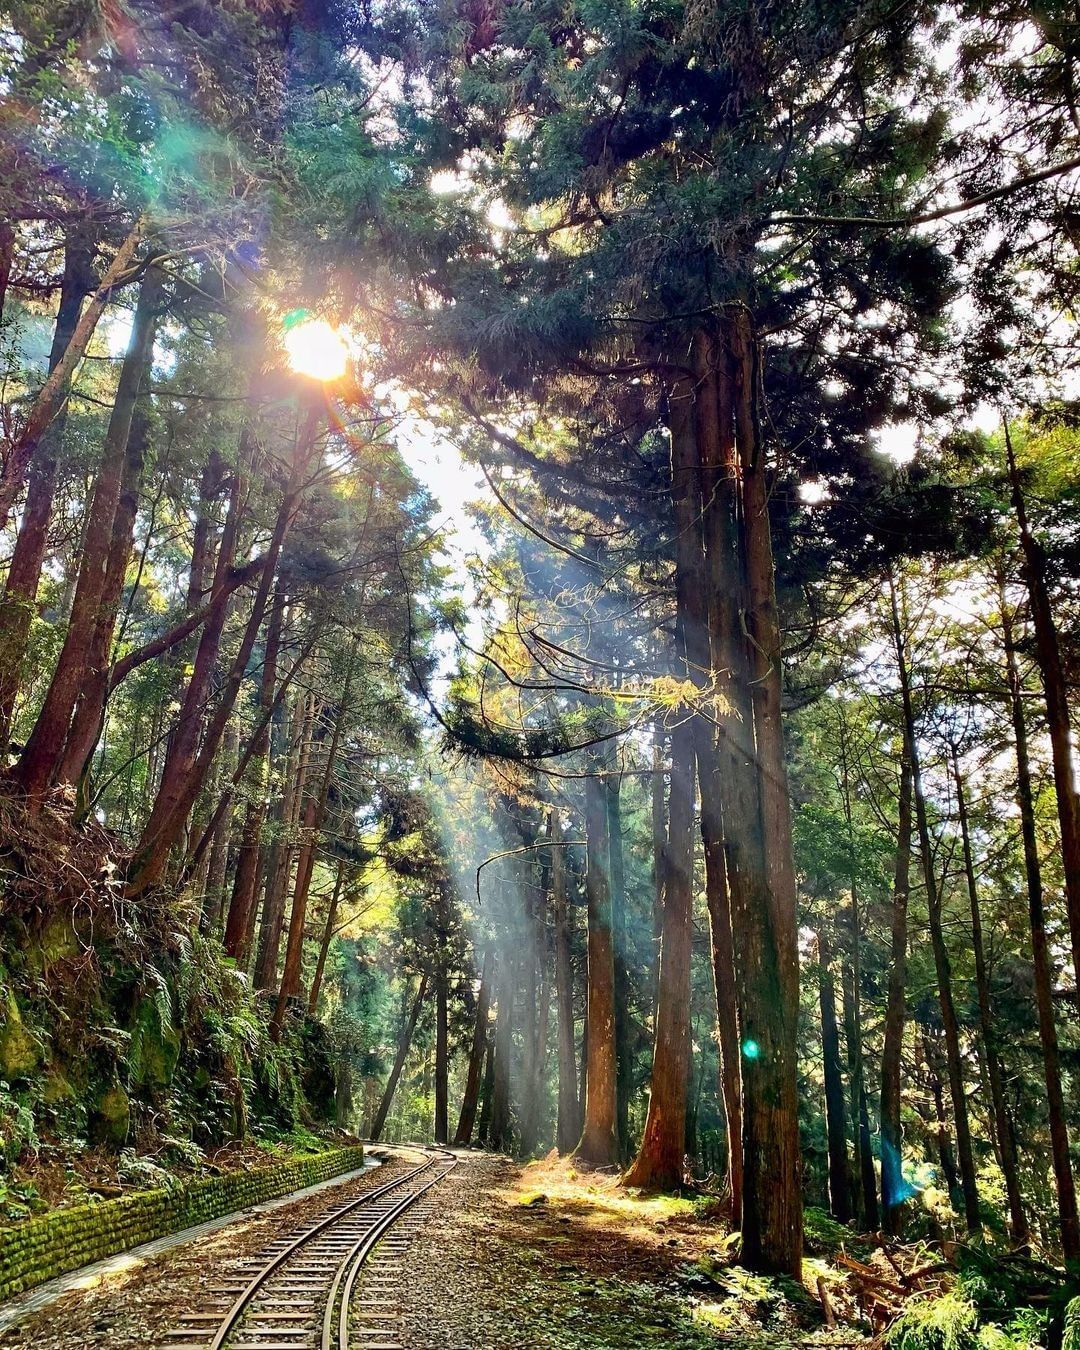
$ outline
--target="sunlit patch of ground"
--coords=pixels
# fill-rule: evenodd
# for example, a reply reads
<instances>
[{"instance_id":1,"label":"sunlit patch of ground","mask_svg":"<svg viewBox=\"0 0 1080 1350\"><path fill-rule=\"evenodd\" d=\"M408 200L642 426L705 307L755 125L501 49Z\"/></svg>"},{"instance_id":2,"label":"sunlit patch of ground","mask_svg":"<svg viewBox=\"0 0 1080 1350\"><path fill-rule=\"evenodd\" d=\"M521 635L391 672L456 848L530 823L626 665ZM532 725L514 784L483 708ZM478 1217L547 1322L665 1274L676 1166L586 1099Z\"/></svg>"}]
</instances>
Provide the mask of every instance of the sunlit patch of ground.
<instances>
[{"instance_id":1,"label":"sunlit patch of ground","mask_svg":"<svg viewBox=\"0 0 1080 1350\"><path fill-rule=\"evenodd\" d=\"M611 1340L595 1344L648 1344L617 1339L618 1319L650 1308L646 1323L667 1328L668 1343L690 1346L737 1339L741 1346L829 1345L837 1335L824 1329L815 1278L822 1274L831 1283L836 1276L824 1261L808 1258L805 1288L794 1281L761 1278L736 1265L736 1244L725 1223L722 1203L714 1196L650 1196L621 1186L617 1174L590 1171L551 1155L512 1174L498 1194L508 1208L503 1240L523 1249L575 1307L584 1296L596 1312L606 1309L611 1319ZM841 1337L849 1347L860 1340L848 1325Z\"/></svg>"}]
</instances>

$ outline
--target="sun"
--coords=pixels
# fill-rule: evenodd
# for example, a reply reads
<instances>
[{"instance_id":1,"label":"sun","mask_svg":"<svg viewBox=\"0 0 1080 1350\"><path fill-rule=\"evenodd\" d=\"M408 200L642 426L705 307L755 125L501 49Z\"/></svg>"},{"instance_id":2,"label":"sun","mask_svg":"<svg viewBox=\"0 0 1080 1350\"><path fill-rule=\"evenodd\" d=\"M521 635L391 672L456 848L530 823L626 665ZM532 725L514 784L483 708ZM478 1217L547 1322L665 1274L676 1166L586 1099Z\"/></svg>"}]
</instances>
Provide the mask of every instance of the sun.
<instances>
[{"instance_id":1,"label":"sun","mask_svg":"<svg viewBox=\"0 0 1080 1350\"><path fill-rule=\"evenodd\" d=\"M290 368L296 373L324 382L337 380L345 374L349 358L349 349L344 333L324 319L302 318L286 325L283 342Z\"/></svg>"}]
</instances>

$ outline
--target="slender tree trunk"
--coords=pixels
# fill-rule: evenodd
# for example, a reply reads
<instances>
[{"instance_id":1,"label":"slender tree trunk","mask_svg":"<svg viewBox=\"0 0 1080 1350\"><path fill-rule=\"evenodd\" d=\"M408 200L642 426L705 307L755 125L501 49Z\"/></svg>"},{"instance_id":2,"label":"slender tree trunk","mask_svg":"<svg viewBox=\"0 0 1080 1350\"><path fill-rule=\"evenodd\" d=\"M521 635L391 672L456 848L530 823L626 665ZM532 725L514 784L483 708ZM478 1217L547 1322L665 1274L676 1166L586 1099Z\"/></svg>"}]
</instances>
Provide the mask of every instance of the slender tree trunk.
<instances>
[{"instance_id":1,"label":"slender tree trunk","mask_svg":"<svg viewBox=\"0 0 1080 1350\"><path fill-rule=\"evenodd\" d=\"M997 1034L991 1011L991 998L976 877L971 842L964 783L960 768L958 753L955 744L952 748L952 763L972 924L972 942L986 1073L989 1084L1000 1161L1006 1188L1013 1240L1019 1243L1026 1242L1030 1236L1021 1193L1013 1124L1007 1108Z\"/></svg>"},{"instance_id":2,"label":"slender tree trunk","mask_svg":"<svg viewBox=\"0 0 1080 1350\"><path fill-rule=\"evenodd\" d=\"M891 946L881 1071L880 1127L881 1131L881 1188L884 1223L887 1233L899 1233L903 1204L912 1191L903 1177L903 1136L901 1118L902 1081L902 1051L906 1018L908 915L912 829L912 789L910 745L904 733L898 804L898 821L891 922ZM893 633L902 646L902 635L896 626Z\"/></svg>"},{"instance_id":3,"label":"slender tree trunk","mask_svg":"<svg viewBox=\"0 0 1080 1350\"><path fill-rule=\"evenodd\" d=\"M494 1062L495 1052L495 1039L493 1031L489 1031L484 1060L484 1070L481 1091L480 1111L477 1126L477 1141L480 1146L488 1146L490 1135L490 1128L494 1098L495 1068Z\"/></svg>"},{"instance_id":4,"label":"slender tree trunk","mask_svg":"<svg viewBox=\"0 0 1080 1350\"><path fill-rule=\"evenodd\" d=\"M478 1103L483 1063L490 1038L489 1021L491 988L493 968L493 948L490 943L485 950L478 993L475 1025L462 1104L454 1140L455 1145L468 1146L471 1142Z\"/></svg>"},{"instance_id":5,"label":"slender tree trunk","mask_svg":"<svg viewBox=\"0 0 1080 1350\"><path fill-rule=\"evenodd\" d=\"M1020 475L1013 448L1009 426L1005 423L1005 438L1008 469L1021 546L1023 576L1027 586L1037 657L1044 693L1051 747L1074 970L1074 983L1080 994L1080 796L1077 792L1067 683L1046 578L1046 557L1041 543L1031 530Z\"/></svg>"},{"instance_id":6,"label":"slender tree trunk","mask_svg":"<svg viewBox=\"0 0 1080 1350\"><path fill-rule=\"evenodd\" d=\"M48 540L48 534L67 411L66 397L53 421L41 437L29 467L27 496L0 604L0 743L6 745L10 738L13 711ZM65 239L64 271L49 363L50 372L55 370L72 340L85 296L94 288L90 268L93 245L83 228L76 227Z\"/></svg>"},{"instance_id":7,"label":"slender tree trunk","mask_svg":"<svg viewBox=\"0 0 1080 1350\"><path fill-rule=\"evenodd\" d=\"M632 1086L633 1065L630 1038L630 986L628 973L625 870L622 832L621 777L617 770L617 753L613 741L604 746L603 760L606 773L604 784L606 804L614 957L614 995L617 1071L616 1094L616 1128L621 1160L627 1160L630 1152L629 1105Z\"/></svg>"},{"instance_id":8,"label":"slender tree trunk","mask_svg":"<svg viewBox=\"0 0 1080 1350\"><path fill-rule=\"evenodd\" d=\"M289 999L296 997L300 990L307 903L320 833L324 824L331 785L341 737L348 712L355 652L350 657L328 751L318 797L309 799L304 811L303 839L298 858L297 871L283 972L276 1005L269 1029L272 1040L279 1039Z\"/></svg>"},{"instance_id":9,"label":"slender tree trunk","mask_svg":"<svg viewBox=\"0 0 1080 1350\"><path fill-rule=\"evenodd\" d=\"M978 1194L963 1069L959 1024L953 999L951 966L942 924L942 896L935 873L932 847L916 732L913 701L905 645L902 641L898 646L898 661L905 729L910 754L914 805L928 908L929 924L944 1032L966 1224L970 1233L981 1230ZM894 580L890 575L889 586L895 633L902 630Z\"/></svg>"},{"instance_id":10,"label":"slender tree trunk","mask_svg":"<svg viewBox=\"0 0 1080 1350\"><path fill-rule=\"evenodd\" d=\"M0 477L0 530L6 527L12 509L21 492L26 472L46 431L65 405L76 368L81 361L103 311L117 286L129 271L142 236L141 220L126 237L103 275L99 284L79 317L63 355L52 368L46 381L35 398L22 429L9 452ZM152 268L143 279L142 288L155 286L160 273Z\"/></svg>"},{"instance_id":11,"label":"slender tree trunk","mask_svg":"<svg viewBox=\"0 0 1080 1350\"><path fill-rule=\"evenodd\" d=\"M839 727L841 758L841 787L849 856L848 958L842 976L854 1162L861 1200L861 1216L867 1228L876 1229L880 1221L865 1078L865 1060L863 1052L861 927L859 882L855 846L847 733L847 725L841 707Z\"/></svg>"},{"instance_id":12,"label":"slender tree trunk","mask_svg":"<svg viewBox=\"0 0 1080 1350\"><path fill-rule=\"evenodd\" d=\"M232 822L230 813L223 815L214 828L211 846L208 851L208 862L204 903L204 912L209 930L217 930L221 922L229 861L229 847ZM227 729L220 758L222 777L227 776L239 752L240 726L234 719Z\"/></svg>"},{"instance_id":13,"label":"slender tree trunk","mask_svg":"<svg viewBox=\"0 0 1080 1350\"><path fill-rule=\"evenodd\" d=\"M381 1136L413 1037L427 987L428 975L426 970L421 977L409 1015L402 1028L395 1058L388 1080L371 1128L371 1142L377 1142Z\"/></svg>"},{"instance_id":14,"label":"slender tree trunk","mask_svg":"<svg viewBox=\"0 0 1080 1350\"><path fill-rule=\"evenodd\" d=\"M680 1188L683 1182L687 1103L687 1079L690 1055L690 975L693 879L694 729L686 710L673 731L668 841L664 862L664 911L656 1024L648 1113L637 1157L623 1178L625 1184L651 1190Z\"/></svg>"},{"instance_id":15,"label":"slender tree trunk","mask_svg":"<svg viewBox=\"0 0 1080 1350\"><path fill-rule=\"evenodd\" d=\"M940 1053L924 1030L923 1043L930 1088L933 1099L939 1157L947 1189L954 1202L960 1194L961 1187L949 1125L949 1118L944 1101L944 1086L940 1070Z\"/></svg>"},{"instance_id":16,"label":"slender tree trunk","mask_svg":"<svg viewBox=\"0 0 1080 1350\"><path fill-rule=\"evenodd\" d=\"M161 274L154 268L146 276L141 287L129 347L123 363L87 521L75 595L65 640L39 715L15 771L16 781L32 805L40 804L60 763L77 698L87 673L86 660L100 619L115 518L122 486L128 446L140 388L150 364L162 290Z\"/></svg>"},{"instance_id":17,"label":"slender tree trunk","mask_svg":"<svg viewBox=\"0 0 1080 1350\"><path fill-rule=\"evenodd\" d=\"M11 223L3 219L0 223L0 319L2 321L13 262L15 234Z\"/></svg>"},{"instance_id":18,"label":"slender tree trunk","mask_svg":"<svg viewBox=\"0 0 1080 1350\"><path fill-rule=\"evenodd\" d=\"M448 977L445 964L441 962L436 972L436 1022L434 1143L444 1145L449 1141L448 1109Z\"/></svg>"},{"instance_id":19,"label":"slender tree trunk","mask_svg":"<svg viewBox=\"0 0 1080 1350\"><path fill-rule=\"evenodd\" d=\"M330 944L334 935L336 921L344 880L346 864L345 859L339 859L333 891L329 903L316 966L309 995L308 1009L309 1015L314 1018L317 1014Z\"/></svg>"},{"instance_id":20,"label":"slender tree trunk","mask_svg":"<svg viewBox=\"0 0 1080 1350\"><path fill-rule=\"evenodd\" d=\"M741 1082L734 949L720 805L721 797L719 762L710 730L705 729L707 744L704 759L700 739L697 747L697 760L701 794L701 828L705 866L706 898L710 922L710 948L717 1012L717 1035L719 1054L719 1085L725 1111L729 1188L731 1195L733 1228L741 1222L742 1164Z\"/></svg>"},{"instance_id":21,"label":"slender tree trunk","mask_svg":"<svg viewBox=\"0 0 1080 1350\"><path fill-rule=\"evenodd\" d=\"M667 825L666 820L664 754L666 730L662 716L656 718L653 728L651 794L653 912L651 960L650 967L650 990L653 1013L655 1017L659 971L661 938L663 922L663 855L666 844Z\"/></svg>"},{"instance_id":22,"label":"slender tree trunk","mask_svg":"<svg viewBox=\"0 0 1080 1350\"><path fill-rule=\"evenodd\" d=\"M1050 948L1046 928L1044 902L1023 698L1023 688L1017 662L1012 619L1008 606L1003 572L997 574L1011 716L1013 725L1017 771L1017 803L1020 814L1031 932L1035 991L1047 1099L1052 1161L1056 1185L1061 1247L1067 1261L1080 1259L1080 1220L1070 1153L1053 994L1053 978Z\"/></svg>"},{"instance_id":23,"label":"slender tree trunk","mask_svg":"<svg viewBox=\"0 0 1080 1350\"><path fill-rule=\"evenodd\" d=\"M586 893L588 916L588 1030L583 1132L574 1155L590 1166L601 1167L613 1165L618 1160L617 1115L614 960L610 890L608 874L607 822L603 787L594 774L598 766L594 758L585 786L585 814L587 849Z\"/></svg>"},{"instance_id":24,"label":"slender tree trunk","mask_svg":"<svg viewBox=\"0 0 1080 1350\"><path fill-rule=\"evenodd\" d=\"M572 1150L581 1133L581 1124L577 1087L577 1073L573 1003L573 977L571 960L570 931L565 862L562 845L562 827L558 808L552 807L550 813L550 837L553 845L551 870L554 934L558 1077L558 1096L556 1142L559 1153L565 1155Z\"/></svg>"},{"instance_id":25,"label":"slender tree trunk","mask_svg":"<svg viewBox=\"0 0 1080 1350\"><path fill-rule=\"evenodd\" d=\"M836 996L831 964L831 952L824 932L818 931L819 994L828 1152L828 1169L830 1208L833 1216L839 1223L847 1223L851 1216L851 1209L848 1185L849 1175L846 1136L846 1112L840 1062L840 1045L836 1011Z\"/></svg>"},{"instance_id":26,"label":"slender tree trunk","mask_svg":"<svg viewBox=\"0 0 1080 1350\"><path fill-rule=\"evenodd\" d=\"M275 984L283 928L285 903L294 850L293 837L299 822L299 813L306 786L315 715L314 695L306 695L295 703L293 718L293 732L282 794L274 811L281 838L276 839L269 852L260 944L253 980L257 989L271 989Z\"/></svg>"},{"instance_id":27,"label":"slender tree trunk","mask_svg":"<svg viewBox=\"0 0 1080 1350\"><path fill-rule=\"evenodd\" d=\"M243 966L247 964L251 919L254 909L268 785L271 726L268 718L253 750L254 769L251 773L254 793L245 810L236 872L223 941L225 951ZM280 588L276 595L268 626L265 647L259 705L264 717L273 705L284 611L285 597Z\"/></svg>"},{"instance_id":28,"label":"slender tree trunk","mask_svg":"<svg viewBox=\"0 0 1080 1350\"><path fill-rule=\"evenodd\" d=\"M497 1005L494 1044L494 1058L489 1135L492 1147L501 1152L508 1152L512 1145L510 1099L513 1041L513 1022L515 979L514 963L507 954L500 962L501 976Z\"/></svg>"},{"instance_id":29,"label":"slender tree trunk","mask_svg":"<svg viewBox=\"0 0 1080 1350\"><path fill-rule=\"evenodd\" d=\"M164 774L157 798L164 798L161 811L155 806L141 836L129 870L127 893L134 897L160 882L170 852L185 825L192 806L209 769L246 674L251 655L265 615L281 552L289 529L302 500L305 474L315 449L318 414L312 410L298 439L288 482L279 510L247 624L214 710L207 723L198 755L182 775L182 781L166 781Z\"/></svg>"}]
</instances>

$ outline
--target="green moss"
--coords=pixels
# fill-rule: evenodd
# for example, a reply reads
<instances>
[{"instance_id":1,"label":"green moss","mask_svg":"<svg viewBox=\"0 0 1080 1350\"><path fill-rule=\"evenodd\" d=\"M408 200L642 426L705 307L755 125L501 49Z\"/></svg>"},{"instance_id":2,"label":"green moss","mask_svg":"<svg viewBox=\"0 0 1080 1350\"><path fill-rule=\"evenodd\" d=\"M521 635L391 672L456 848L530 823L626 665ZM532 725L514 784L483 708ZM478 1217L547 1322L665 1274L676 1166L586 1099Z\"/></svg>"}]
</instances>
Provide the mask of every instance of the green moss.
<instances>
[{"instance_id":1,"label":"green moss","mask_svg":"<svg viewBox=\"0 0 1080 1350\"><path fill-rule=\"evenodd\" d=\"M193 1224L203 1222L328 1179L362 1165L363 1147L356 1146L307 1157L137 1193L44 1215L0 1231L0 1301L51 1278Z\"/></svg>"},{"instance_id":2,"label":"green moss","mask_svg":"<svg viewBox=\"0 0 1080 1350\"><path fill-rule=\"evenodd\" d=\"M69 918L58 915L50 920L42 931L40 939L40 949L45 966L60 960L78 955L81 946Z\"/></svg>"},{"instance_id":3,"label":"green moss","mask_svg":"<svg viewBox=\"0 0 1080 1350\"><path fill-rule=\"evenodd\" d=\"M6 1000L3 1025L0 1029L0 1077L10 1082L24 1080L32 1076L41 1064L43 1053L42 1046L25 1026L13 992L9 991Z\"/></svg>"},{"instance_id":4,"label":"green moss","mask_svg":"<svg viewBox=\"0 0 1080 1350\"><path fill-rule=\"evenodd\" d=\"M130 1126L130 1103L127 1093L120 1084L114 1084L101 1095L91 1121L91 1131L96 1141L120 1148L126 1141Z\"/></svg>"},{"instance_id":5,"label":"green moss","mask_svg":"<svg viewBox=\"0 0 1080 1350\"><path fill-rule=\"evenodd\" d=\"M76 1096L75 1089L62 1071L54 1067L49 1070L42 1091L42 1101L48 1105L55 1105L62 1102L73 1100Z\"/></svg>"}]
</instances>

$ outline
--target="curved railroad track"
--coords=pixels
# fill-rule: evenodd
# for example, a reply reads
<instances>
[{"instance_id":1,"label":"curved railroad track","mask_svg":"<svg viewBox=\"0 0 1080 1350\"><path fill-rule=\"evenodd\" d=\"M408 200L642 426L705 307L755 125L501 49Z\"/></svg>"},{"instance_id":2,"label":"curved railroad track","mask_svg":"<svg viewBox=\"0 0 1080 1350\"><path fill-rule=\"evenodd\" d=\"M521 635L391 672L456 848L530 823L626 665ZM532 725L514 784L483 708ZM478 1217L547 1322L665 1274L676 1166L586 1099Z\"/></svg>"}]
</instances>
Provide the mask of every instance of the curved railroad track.
<instances>
[{"instance_id":1,"label":"curved railroad track","mask_svg":"<svg viewBox=\"0 0 1080 1350\"><path fill-rule=\"evenodd\" d=\"M401 1350L394 1333L399 1319L394 1301L393 1263L405 1252L409 1213L456 1164L453 1154L439 1150L417 1150L424 1158L417 1166L343 1204L335 1205L237 1265L222 1283L211 1288L207 1305L184 1311L159 1345L159 1350Z\"/></svg>"}]
</instances>

